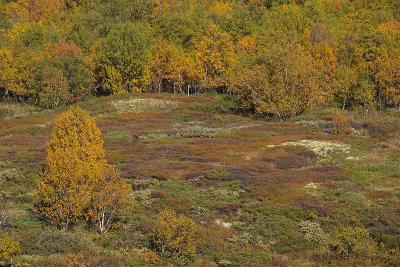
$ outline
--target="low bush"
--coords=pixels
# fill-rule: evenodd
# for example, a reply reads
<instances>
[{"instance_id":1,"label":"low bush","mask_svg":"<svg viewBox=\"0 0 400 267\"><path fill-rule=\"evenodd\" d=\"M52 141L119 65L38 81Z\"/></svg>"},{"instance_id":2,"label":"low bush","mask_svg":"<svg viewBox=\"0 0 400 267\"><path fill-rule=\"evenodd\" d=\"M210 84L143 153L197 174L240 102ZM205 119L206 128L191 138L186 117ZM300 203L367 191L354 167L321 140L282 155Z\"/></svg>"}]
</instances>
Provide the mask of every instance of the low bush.
<instances>
[{"instance_id":1,"label":"low bush","mask_svg":"<svg viewBox=\"0 0 400 267\"><path fill-rule=\"evenodd\" d=\"M19 242L14 240L9 233L3 233L1 234L0 235L0 262L7 264L13 256L20 252L21 252L21 250Z\"/></svg>"},{"instance_id":2,"label":"low bush","mask_svg":"<svg viewBox=\"0 0 400 267\"><path fill-rule=\"evenodd\" d=\"M208 170L203 173L204 177L211 180L227 180L230 178L231 174L231 173L226 170L225 168L218 166L217 166L212 169Z\"/></svg>"},{"instance_id":3,"label":"low bush","mask_svg":"<svg viewBox=\"0 0 400 267\"><path fill-rule=\"evenodd\" d=\"M196 244L198 240L197 231L198 231L196 223L191 219L182 215L178 217L174 211L164 210L166 211L161 212L157 220L153 229L153 236L152 241L155 250L159 252L161 256L171 257L182 260L193 257L196 252Z\"/></svg>"}]
</instances>

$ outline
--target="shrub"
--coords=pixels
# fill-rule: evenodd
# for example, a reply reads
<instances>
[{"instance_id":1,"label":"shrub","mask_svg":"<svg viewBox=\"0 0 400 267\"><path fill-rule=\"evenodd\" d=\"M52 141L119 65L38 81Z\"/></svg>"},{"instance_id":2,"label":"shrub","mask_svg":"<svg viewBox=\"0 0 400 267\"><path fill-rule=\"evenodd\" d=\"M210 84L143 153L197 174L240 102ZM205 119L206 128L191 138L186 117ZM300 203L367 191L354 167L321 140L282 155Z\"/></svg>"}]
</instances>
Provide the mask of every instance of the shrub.
<instances>
[{"instance_id":1,"label":"shrub","mask_svg":"<svg viewBox=\"0 0 400 267\"><path fill-rule=\"evenodd\" d=\"M339 239L338 252L346 255L355 254L357 255L372 252L374 245L372 239L370 238L368 229L357 227L340 227L335 237Z\"/></svg>"},{"instance_id":2,"label":"shrub","mask_svg":"<svg viewBox=\"0 0 400 267\"><path fill-rule=\"evenodd\" d=\"M327 245L327 242L328 238L318 222L306 221L302 221L300 224L300 231L304 233L304 236L306 240L314 242L320 245Z\"/></svg>"},{"instance_id":3,"label":"shrub","mask_svg":"<svg viewBox=\"0 0 400 267\"><path fill-rule=\"evenodd\" d=\"M332 133L337 134L350 134L354 131L353 130L352 128L346 119L347 118L337 111L336 110L332 119L335 125L333 129L332 128Z\"/></svg>"},{"instance_id":4,"label":"shrub","mask_svg":"<svg viewBox=\"0 0 400 267\"><path fill-rule=\"evenodd\" d=\"M236 97L226 94L222 94L224 95L218 95L217 101L218 107L220 110L225 111L229 111L233 110L234 111L239 109L240 107L240 103L234 98Z\"/></svg>"},{"instance_id":5,"label":"shrub","mask_svg":"<svg viewBox=\"0 0 400 267\"><path fill-rule=\"evenodd\" d=\"M196 252L196 248L195 244L197 239L197 235L198 227L195 222L191 219L182 215L178 217L174 211L164 210L159 216L153 229L153 244L155 249L159 252L161 256L172 257L176 259L184 259L192 257Z\"/></svg>"},{"instance_id":6,"label":"shrub","mask_svg":"<svg viewBox=\"0 0 400 267\"><path fill-rule=\"evenodd\" d=\"M225 168L218 166L217 166L212 169L208 170L203 173L204 177L211 180L226 180L230 178L231 174L231 173L226 170Z\"/></svg>"},{"instance_id":7,"label":"shrub","mask_svg":"<svg viewBox=\"0 0 400 267\"><path fill-rule=\"evenodd\" d=\"M15 255L21 251L19 242L14 240L11 236L10 234L6 233L0 235L0 261L7 263L9 262L13 255Z\"/></svg>"},{"instance_id":8,"label":"shrub","mask_svg":"<svg viewBox=\"0 0 400 267\"><path fill-rule=\"evenodd\" d=\"M148 251L146 252L142 252L140 256L142 257L146 264L150 264L155 265L153 264L158 264L160 263L160 259L157 254L153 251Z\"/></svg>"},{"instance_id":9,"label":"shrub","mask_svg":"<svg viewBox=\"0 0 400 267\"><path fill-rule=\"evenodd\" d=\"M100 233L106 233L112 225L113 220L116 215L127 208L128 202L128 195L129 191L126 183L124 179L120 177L119 171L113 166L109 165L102 166L102 174L94 180L92 185L90 207L87 212L86 218L99 228Z\"/></svg>"}]
</instances>

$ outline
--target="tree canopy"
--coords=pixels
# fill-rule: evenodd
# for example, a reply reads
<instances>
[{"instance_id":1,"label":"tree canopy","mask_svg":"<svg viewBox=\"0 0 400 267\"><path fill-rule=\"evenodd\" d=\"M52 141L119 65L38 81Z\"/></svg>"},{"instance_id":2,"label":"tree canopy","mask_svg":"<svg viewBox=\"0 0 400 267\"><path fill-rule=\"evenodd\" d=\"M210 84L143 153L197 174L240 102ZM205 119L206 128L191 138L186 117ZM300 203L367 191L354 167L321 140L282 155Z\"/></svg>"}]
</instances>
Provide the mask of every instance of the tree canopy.
<instances>
[{"instance_id":1,"label":"tree canopy","mask_svg":"<svg viewBox=\"0 0 400 267\"><path fill-rule=\"evenodd\" d=\"M236 0L221 1L145 0L83 1L51 0L31 1L0 1L0 96L34 103L46 108L52 108L72 103L89 94L95 95L145 91L162 92L233 92L244 108L264 116L288 117L335 101L343 108L362 106L367 110L391 107L400 107L399 69L400 61L400 8L398 1L390 0L375 1L327 0L284 1Z\"/></svg>"}]
</instances>

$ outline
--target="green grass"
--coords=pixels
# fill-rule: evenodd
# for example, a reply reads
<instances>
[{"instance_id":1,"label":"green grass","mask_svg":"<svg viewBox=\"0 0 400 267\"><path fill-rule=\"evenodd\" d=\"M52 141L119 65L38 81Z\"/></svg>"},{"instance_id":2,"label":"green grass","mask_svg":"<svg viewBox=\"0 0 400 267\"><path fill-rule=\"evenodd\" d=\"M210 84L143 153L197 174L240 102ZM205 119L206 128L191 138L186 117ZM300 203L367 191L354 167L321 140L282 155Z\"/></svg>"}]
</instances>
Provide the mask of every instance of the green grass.
<instances>
[{"instance_id":1,"label":"green grass","mask_svg":"<svg viewBox=\"0 0 400 267\"><path fill-rule=\"evenodd\" d=\"M232 151L234 150L227 150L229 151L225 151L227 152L223 154L222 157L228 158L233 157L237 157L247 154L243 152Z\"/></svg>"},{"instance_id":2,"label":"green grass","mask_svg":"<svg viewBox=\"0 0 400 267\"><path fill-rule=\"evenodd\" d=\"M172 118L176 120L187 121L191 121L195 120L195 117L193 115L187 114L173 114Z\"/></svg>"},{"instance_id":3,"label":"green grass","mask_svg":"<svg viewBox=\"0 0 400 267\"><path fill-rule=\"evenodd\" d=\"M131 133L127 131L110 131L112 132L107 132L105 136L106 136L106 138L112 141L129 140L133 140L133 137Z\"/></svg>"},{"instance_id":4,"label":"green grass","mask_svg":"<svg viewBox=\"0 0 400 267\"><path fill-rule=\"evenodd\" d=\"M264 133L263 133L257 136L261 138L266 138L276 136L282 135L281 133L277 132L266 132Z\"/></svg>"},{"instance_id":5,"label":"green grass","mask_svg":"<svg viewBox=\"0 0 400 267\"><path fill-rule=\"evenodd\" d=\"M39 133L43 131L43 128L38 126L30 126L26 128L20 133L26 133L32 135L37 135L35 134Z\"/></svg>"},{"instance_id":6,"label":"green grass","mask_svg":"<svg viewBox=\"0 0 400 267\"><path fill-rule=\"evenodd\" d=\"M225 189L220 190L216 189L209 189L207 190L197 189L189 183L185 181L162 181L154 188L164 192L168 195L181 200L187 201L189 205L211 208L218 204L222 204L233 203L237 202L238 196L234 191L230 191Z\"/></svg>"},{"instance_id":7,"label":"green grass","mask_svg":"<svg viewBox=\"0 0 400 267\"><path fill-rule=\"evenodd\" d=\"M222 122L227 122L240 121L246 118L243 117L234 115L224 115L216 114L218 115L214 115L212 118L213 121Z\"/></svg>"},{"instance_id":8,"label":"green grass","mask_svg":"<svg viewBox=\"0 0 400 267\"><path fill-rule=\"evenodd\" d=\"M13 112L9 110L4 108L0 108L0 120L5 119L3 118L9 117L13 115Z\"/></svg>"},{"instance_id":9,"label":"green grass","mask_svg":"<svg viewBox=\"0 0 400 267\"><path fill-rule=\"evenodd\" d=\"M209 112L214 110L214 106L212 104L208 103L203 103L193 102L195 103L191 103L187 104L187 109L197 111L207 111Z\"/></svg>"}]
</instances>

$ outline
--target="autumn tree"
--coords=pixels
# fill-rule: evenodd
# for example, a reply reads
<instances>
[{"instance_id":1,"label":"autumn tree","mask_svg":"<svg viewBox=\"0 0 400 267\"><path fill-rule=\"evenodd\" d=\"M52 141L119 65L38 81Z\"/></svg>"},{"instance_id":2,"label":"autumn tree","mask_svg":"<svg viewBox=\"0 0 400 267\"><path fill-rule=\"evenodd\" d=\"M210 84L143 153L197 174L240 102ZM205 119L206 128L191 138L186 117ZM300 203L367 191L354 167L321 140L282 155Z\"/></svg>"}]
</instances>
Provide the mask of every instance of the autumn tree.
<instances>
[{"instance_id":1,"label":"autumn tree","mask_svg":"<svg viewBox=\"0 0 400 267\"><path fill-rule=\"evenodd\" d=\"M32 74L32 66L36 63L36 59L35 54L31 51L27 50L25 46L18 40L16 40L12 47L0 49L0 88L4 88L6 95L11 95L20 101L28 93L30 89L29 85L31 80Z\"/></svg>"},{"instance_id":2,"label":"autumn tree","mask_svg":"<svg viewBox=\"0 0 400 267\"><path fill-rule=\"evenodd\" d=\"M266 47L262 48L256 57L250 57L250 59L255 58L255 60L246 61L246 59L239 64L229 73L227 82L230 91L235 93L239 99L244 109L253 111L260 115L276 117L282 119L298 114L300 114L306 110L311 110L318 106L327 105L333 96L332 89L328 78L323 74L324 68L322 68L305 48L298 44L289 41L286 43L279 43Z\"/></svg>"},{"instance_id":3,"label":"autumn tree","mask_svg":"<svg viewBox=\"0 0 400 267\"><path fill-rule=\"evenodd\" d=\"M91 190L91 185L99 176L99 167L105 164L103 144L100 131L95 124L94 120L81 109L72 107L58 118L53 128L51 141L47 143L47 150L46 167L40 178L36 182L36 188L35 193L39 200L39 212L54 223L66 230L82 216L85 208L89 202Z\"/></svg>"},{"instance_id":4,"label":"autumn tree","mask_svg":"<svg viewBox=\"0 0 400 267\"><path fill-rule=\"evenodd\" d=\"M91 185L91 198L88 211L87 212L86 217L88 221L97 226L100 233L104 233L108 232L116 215L128 207L128 196L129 190L124 179L120 177L119 171L114 166L107 164L101 167L101 174L95 179Z\"/></svg>"},{"instance_id":5,"label":"autumn tree","mask_svg":"<svg viewBox=\"0 0 400 267\"><path fill-rule=\"evenodd\" d=\"M353 90L357 83L356 76L356 72L352 69L346 67L346 66L340 65L335 74L335 81L334 79L336 89L335 93L339 98L342 102L342 109L343 111L346 107L348 100L352 99L354 94Z\"/></svg>"},{"instance_id":6,"label":"autumn tree","mask_svg":"<svg viewBox=\"0 0 400 267\"><path fill-rule=\"evenodd\" d=\"M202 36L200 40L196 45L196 56L201 65L203 73L203 87L213 87L219 85L217 84L215 78L225 72L234 59L233 46L230 39L229 35L223 31L216 25L212 24L207 28L206 33Z\"/></svg>"},{"instance_id":7,"label":"autumn tree","mask_svg":"<svg viewBox=\"0 0 400 267\"><path fill-rule=\"evenodd\" d=\"M377 87L378 91L378 101L382 101L385 106L400 108L400 59L391 58L385 57L379 57L375 63L372 70Z\"/></svg>"},{"instance_id":8,"label":"autumn tree","mask_svg":"<svg viewBox=\"0 0 400 267\"><path fill-rule=\"evenodd\" d=\"M45 217L65 230L69 229L71 224L75 223L83 216L97 225L102 233L107 232L112 224L114 218L120 211L127 207L127 199L128 189L123 179L119 176L119 172L112 166L107 164L100 131L97 127L94 120L80 108L71 107L68 111L62 114L55 123L52 134L53 139L47 144L47 150L46 167L40 178L36 182L36 188L34 192L39 200L38 212Z\"/></svg>"},{"instance_id":9,"label":"autumn tree","mask_svg":"<svg viewBox=\"0 0 400 267\"><path fill-rule=\"evenodd\" d=\"M160 213L153 229L153 243L154 247L162 256L171 257L178 259L183 259L194 256L196 252L197 226L195 222L191 219L182 215L178 217L174 211L165 210Z\"/></svg>"},{"instance_id":10,"label":"autumn tree","mask_svg":"<svg viewBox=\"0 0 400 267\"><path fill-rule=\"evenodd\" d=\"M150 62L150 78L155 89L160 93L162 89L164 79L169 75L175 70L176 66L173 66L173 57L176 57L177 52L175 46L169 43L165 40L160 38L155 40L152 47L152 56Z\"/></svg>"}]
</instances>

